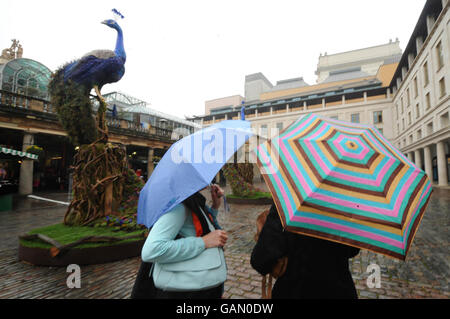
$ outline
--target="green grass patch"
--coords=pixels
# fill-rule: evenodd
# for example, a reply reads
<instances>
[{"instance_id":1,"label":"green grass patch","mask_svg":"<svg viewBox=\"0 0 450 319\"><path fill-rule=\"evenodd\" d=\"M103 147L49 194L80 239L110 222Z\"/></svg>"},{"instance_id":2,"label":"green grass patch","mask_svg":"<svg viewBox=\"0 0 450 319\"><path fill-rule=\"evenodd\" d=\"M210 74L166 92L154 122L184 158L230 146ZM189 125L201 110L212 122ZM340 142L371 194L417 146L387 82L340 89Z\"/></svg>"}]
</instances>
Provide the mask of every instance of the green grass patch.
<instances>
[{"instance_id":1,"label":"green grass patch","mask_svg":"<svg viewBox=\"0 0 450 319\"><path fill-rule=\"evenodd\" d=\"M74 242L88 236L99 236L126 237L136 235L146 232L146 229L133 231L134 232L120 231L115 231L110 227L100 227L78 226L67 226L63 224L57 224L31 230L28 234L43 234L55 240L64 245ZM142 240L144 238L135 238L115 242L103 243L85 243L75 247L74 249L99 247L115 245ZM30 240L26 240L20 239L20 244L25 247L49 249L53 246L38 239Z\"/></svg>"},{"instance_id":2,"label":"green grass patch","mask_svg":"<svg viewBox=\"0 0 450 319\"><path fill-rule=\"evenodd\" d=\"M227 198L236 198L253 199L272 198L272 196L270 192L255 192L255 193L249 196L245 197L234 195L233 194L227 195Z\"/></svg>"}]
</instances>

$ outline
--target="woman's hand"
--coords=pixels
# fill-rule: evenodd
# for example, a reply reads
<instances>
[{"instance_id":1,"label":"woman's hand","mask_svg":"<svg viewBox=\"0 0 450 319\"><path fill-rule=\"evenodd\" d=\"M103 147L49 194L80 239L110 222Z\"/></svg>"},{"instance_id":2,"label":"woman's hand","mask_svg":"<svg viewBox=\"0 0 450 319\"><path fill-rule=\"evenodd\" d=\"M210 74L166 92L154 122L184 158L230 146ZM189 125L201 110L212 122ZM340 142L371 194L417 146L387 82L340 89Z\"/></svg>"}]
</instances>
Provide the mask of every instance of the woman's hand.
<instances>
[{"instance_id":1,"label":"woman's hand","mask_svg":"<svg viewBox=\"0 0 450 319\"><path fill-rule=\"evenodd\" d=\"M212 209L218 210L221 204L221 199L224 195L224 190L217 185L218 184L213 184L211 187Z\"/></svg>"},{"instance_id":2,"label":"woman's hand","mask_svg":"<svg viewBox=\"0 0 450 319\"><path fill-rule=\"evenodd\" d=\"M205 244L205 248L222 247L226 244L228 237L227 233L225 231L221 230L216 230L212 232L211 232L204 236L202 238Z\"/></svg>"}]
</instances>

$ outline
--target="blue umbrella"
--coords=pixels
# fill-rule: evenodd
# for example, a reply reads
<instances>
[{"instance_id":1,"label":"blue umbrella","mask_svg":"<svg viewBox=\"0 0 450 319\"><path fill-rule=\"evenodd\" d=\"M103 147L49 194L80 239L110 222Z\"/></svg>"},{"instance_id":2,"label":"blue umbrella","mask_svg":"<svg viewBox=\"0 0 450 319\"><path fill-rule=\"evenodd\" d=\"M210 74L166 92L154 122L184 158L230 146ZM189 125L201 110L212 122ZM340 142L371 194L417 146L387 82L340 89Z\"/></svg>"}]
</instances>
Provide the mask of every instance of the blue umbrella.
<instances>
[{"instance_id":1,"label":"blue umbrella","mask_svg":"<svg viewBox=\"0 0 450 319\"><path fill-rule=\"evenodd\" d=\"M228 120L213 125L185 137L172 145L157 165L150 178L140 193L137 214L137 222L150 228L161 216L190 196L210 184L212 180L223 166L234 154L253 134L250 128L250 122L239 120Z\"/></svg>"}]
</instances>

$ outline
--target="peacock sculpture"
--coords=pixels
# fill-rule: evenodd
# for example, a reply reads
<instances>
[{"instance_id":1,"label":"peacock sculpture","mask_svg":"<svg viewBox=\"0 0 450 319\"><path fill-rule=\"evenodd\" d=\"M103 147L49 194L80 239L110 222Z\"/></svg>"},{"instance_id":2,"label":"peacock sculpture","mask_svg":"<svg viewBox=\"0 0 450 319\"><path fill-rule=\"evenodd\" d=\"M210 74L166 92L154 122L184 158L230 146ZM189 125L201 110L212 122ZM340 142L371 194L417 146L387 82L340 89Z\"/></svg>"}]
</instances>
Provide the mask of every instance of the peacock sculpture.
<instances>
[{"instance_id":1,"label":"peacock sculpture","mask_svg":"<svg viewBox=\"0 0 450 319\"><path fill-rule=\"evenodd\" d=\"M73 170L73 199L69 206L64 218L64 224L69 225L89 225L112 214L120 208L136 192L136 188L128 189L127 185L140 179L128 168L125 149L121 146L108 143L108 132L105 116L107 105L100 92L105 84L117 82L123 77L125 70L126 55L123 42L123 32L116 20L109 19L101 22L117 31L117 38L115 50L94 50L75 61L66 64L55 72L49 85L49 89L52 105L56 107L56 111L63 127L67 132L72 144L76 145L78 150L74 157ZM99 105L96 116L94 114L90 93L94 88ZM117 18L124 18L117 10L113 9Z\"/></svg>"},{"instance_id":2,"label":"peacock sculpture","mask_svg":"<svg viewBox=\"0 0 450 319\"><path fill-rule=\"evenodd\" d=\"M106 127L104 115L106 108L106 104L100 92L102 87L106 84L117 82L122 78L125 72L126 53L124 48L123 33L121 28L116 20L109 19L102 22L105 25L117 31L117 37L115 50L95 50L86 54L78 60L68 63L63 66L56 71L49 85L49 90L52 103L55 107L61 123L68 133L71 140L74 145L78 145L92 143L98 137L97 133L106 134ZM97 114L97 124L95 123L90 96L91 89L94 89L100 104ZM123 18L123 15L114 8L113 11L117 18Z\"/></svg>"}]
</instances>

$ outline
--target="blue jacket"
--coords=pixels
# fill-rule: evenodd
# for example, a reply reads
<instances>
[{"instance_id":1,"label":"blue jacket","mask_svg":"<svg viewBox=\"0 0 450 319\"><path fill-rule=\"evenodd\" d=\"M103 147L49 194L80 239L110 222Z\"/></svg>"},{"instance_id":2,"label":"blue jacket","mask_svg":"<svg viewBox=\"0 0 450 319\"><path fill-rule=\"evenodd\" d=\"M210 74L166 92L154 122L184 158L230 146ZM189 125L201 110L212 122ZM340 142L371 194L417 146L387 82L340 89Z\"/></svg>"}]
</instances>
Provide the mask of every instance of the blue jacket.
<instances>
[{"instance_id":1,"label":"blue jacket","mask_svg":"<svg viewBox=\"0 0 450 319\"><path fill-rule=\"evenodd\" d=\"M204 240L200 237L196 237L196 231L192 219L192 215L188 212L183 204L179 204L170 211L158 219L152 228L142 249L141 257L144 262L158 262L165 263L176 262L189 259L197 256L205 249ZM217 220L218 211L207 206L206 207L211 214L216 225L218 225ZM179 233L183 238L174 240Z\"/></svg>"},{"instance_id":2,"label":"blue jacket","mask_svg":"<svg viewBox=\"0 0 450 319\"><path fill-rule=\"evenodd\" d=\"M196 231L192 220L192 216L183 204L179 204L169 212L159 218L152 228L142 249L141 255L143 262L151 262L161 265L174 263L191 259L198 256L205 251L205 245L202 237L196 237ZM202 265L195 266L194 268L207 269L216 261L206 258L201 258ZM222 248L219 254L223 267L221 272L226 279L226 266ZM187 287L195 287L195 283L190 282L180 283L180 288ZM217 215L218 211L210 208L206 206L215 219ZM183 238L175 239L178 234Z\"/></svg>"}]
</instances>

